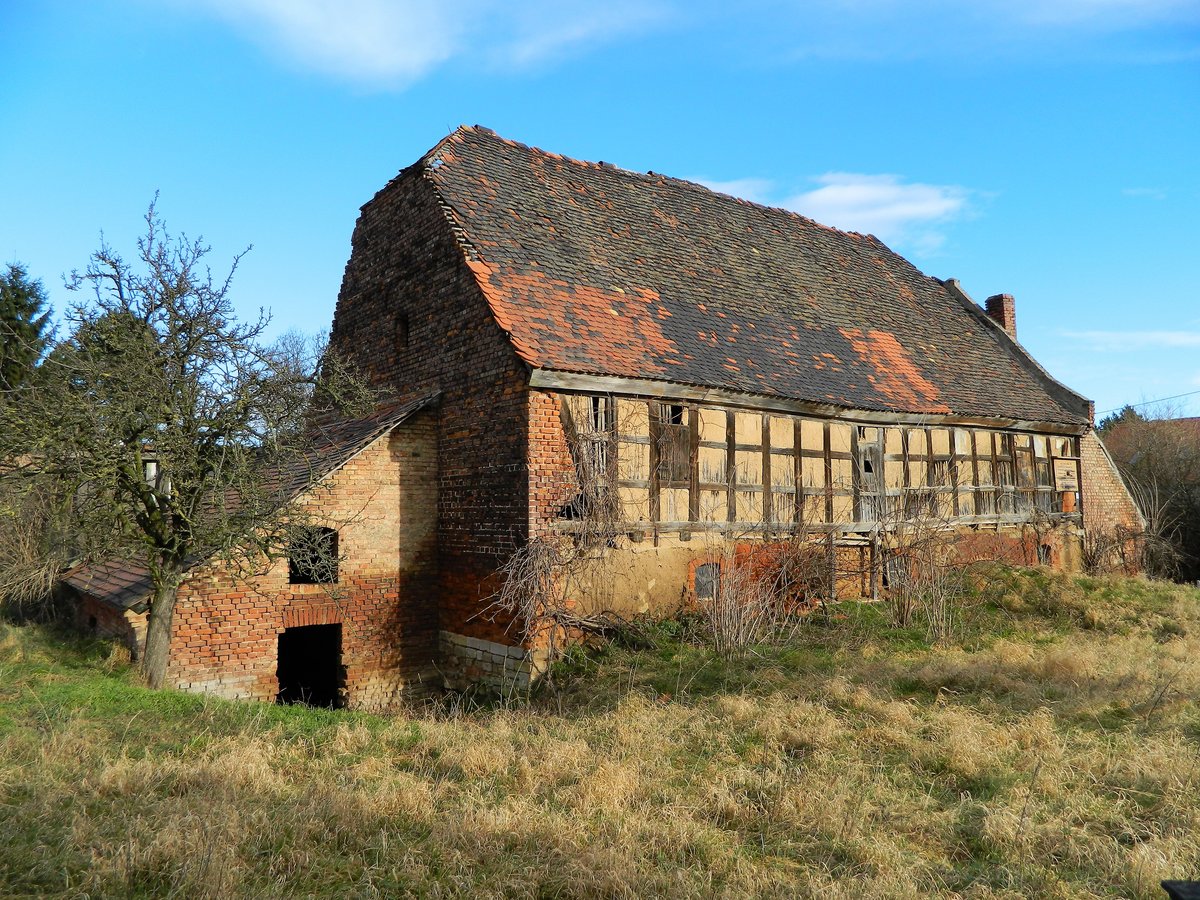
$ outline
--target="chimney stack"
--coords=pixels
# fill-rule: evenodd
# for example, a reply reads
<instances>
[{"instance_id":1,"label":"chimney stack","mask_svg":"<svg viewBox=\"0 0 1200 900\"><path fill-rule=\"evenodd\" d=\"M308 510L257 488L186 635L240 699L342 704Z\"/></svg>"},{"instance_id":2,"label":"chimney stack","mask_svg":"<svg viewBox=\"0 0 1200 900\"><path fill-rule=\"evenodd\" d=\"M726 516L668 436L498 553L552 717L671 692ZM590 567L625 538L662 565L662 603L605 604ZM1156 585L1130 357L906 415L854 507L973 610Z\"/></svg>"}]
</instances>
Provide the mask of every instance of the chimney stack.
<instances>
[{"instance_id":1,"label":"chimney stack","mask_svg":"<svg viewBox=\"0 0 1200 900\"><path fill-rule=\"evenodd\" d=\"M987 315L997 323L1015 342L1016 338L1015 303L1013 296L1009 294L997 294L987 298L985 308Z\"/></svg>"}]
</instances>

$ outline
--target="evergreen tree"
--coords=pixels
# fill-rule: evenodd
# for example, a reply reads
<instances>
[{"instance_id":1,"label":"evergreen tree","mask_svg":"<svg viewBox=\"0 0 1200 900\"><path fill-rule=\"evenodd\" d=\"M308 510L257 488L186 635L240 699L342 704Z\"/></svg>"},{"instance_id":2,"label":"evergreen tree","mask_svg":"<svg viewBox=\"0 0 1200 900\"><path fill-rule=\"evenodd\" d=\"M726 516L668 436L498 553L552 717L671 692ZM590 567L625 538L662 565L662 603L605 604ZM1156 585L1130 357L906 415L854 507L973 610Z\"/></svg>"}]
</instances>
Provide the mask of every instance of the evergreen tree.
<instances>
[{"instance_id":1,"label":"evergreen tree","mask_svg":"<svg viewBox=\"0 0 1200 900\"><path fill-rule=\"evenodd\" d=\"M1135 407L1127 404L1118 411L1112 413L1101 420L1097 428L1101 436L1105 436L1118 426L1123 425L1135 425L1144 424L1149 420L1138 412Z\"/></svg>"},{"instance_id":2,"label":"evergreen tree","mask_svg":"<svg viewBox=\"0 0 1200 900\"><path fill-rule=\"evenodd\" d=\"M50 314L44 289L40 280L29 280L25 267L18 263L10 263L6 272L0 272L0 392L7 392L17 388L27 381L42 354L47 342L46 330Z\"/></svg>"}]
</instances>

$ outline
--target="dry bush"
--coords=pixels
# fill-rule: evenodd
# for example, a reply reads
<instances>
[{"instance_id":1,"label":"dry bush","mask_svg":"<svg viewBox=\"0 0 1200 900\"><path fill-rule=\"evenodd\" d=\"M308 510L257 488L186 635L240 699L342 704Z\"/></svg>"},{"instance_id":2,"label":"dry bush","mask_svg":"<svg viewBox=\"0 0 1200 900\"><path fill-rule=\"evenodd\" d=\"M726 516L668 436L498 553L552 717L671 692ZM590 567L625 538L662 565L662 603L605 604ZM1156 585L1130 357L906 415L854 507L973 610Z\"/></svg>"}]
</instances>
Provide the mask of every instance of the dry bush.
<instances>
[{"instance_id":1,"label":"dry bush","mask_svg":"<svg viewBox=\"0 0 1200 900\"><path fill-rule=\"evenodd\" d=\"M49 615L52 611L50 604L56 582L70 562L71 554L67 516L68 507L50 486L37 477L30 477L24 484L15 478L0 486L0 608L23 615L36 614Z\"/></svg>"},{"instance_id":2,"label":"dry bush","mask_svg":"<svg viewBox=\"0 0 1200 900\"><path fill-rule=\"evenodd\" d=\"M747 552L735 542L725 544L722 553L710 553L707 558L721 561L713 597L696 601L696 614L701 627L700 635L722 658L731 659L745 655L756 646L771 642L785 642L794 637L807 611L831 597L830 570L824 548L801 531L786 542L754 547Z\"/></svg>"}]
</instances>

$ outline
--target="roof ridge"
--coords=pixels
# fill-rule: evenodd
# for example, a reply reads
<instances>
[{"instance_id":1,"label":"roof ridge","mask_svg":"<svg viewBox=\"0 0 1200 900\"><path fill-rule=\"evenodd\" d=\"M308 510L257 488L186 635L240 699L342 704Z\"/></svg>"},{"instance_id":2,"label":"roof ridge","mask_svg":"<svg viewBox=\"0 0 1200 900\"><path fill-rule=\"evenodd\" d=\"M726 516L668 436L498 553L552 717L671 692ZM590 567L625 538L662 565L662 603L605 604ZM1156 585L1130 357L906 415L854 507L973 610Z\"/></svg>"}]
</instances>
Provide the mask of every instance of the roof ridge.
<instances>
[{"instance_id":1,"label":"roof ridge","mask_svg":"<svg viewBox=\"0 0 1200 900\"><path fill-rule=\"evenodd\" d=\"M446 136L428 153L420 159L420 164L440 153L446 143L465 133L476 133L492 138L510 146L535 153L547 158L597 170L621 173L646 181L659 183L668 182L710 194L728 198L740 204L764 211L780 213L827 231L874 243L895 255L900 256L873 234L838 228L824 223L791 209L754 201L708 187L702 183L653 171L642 172L605 161L591 161L548 150L529 144L505 137L487 126L463 124Z\"/></svg>"}]
</instances>

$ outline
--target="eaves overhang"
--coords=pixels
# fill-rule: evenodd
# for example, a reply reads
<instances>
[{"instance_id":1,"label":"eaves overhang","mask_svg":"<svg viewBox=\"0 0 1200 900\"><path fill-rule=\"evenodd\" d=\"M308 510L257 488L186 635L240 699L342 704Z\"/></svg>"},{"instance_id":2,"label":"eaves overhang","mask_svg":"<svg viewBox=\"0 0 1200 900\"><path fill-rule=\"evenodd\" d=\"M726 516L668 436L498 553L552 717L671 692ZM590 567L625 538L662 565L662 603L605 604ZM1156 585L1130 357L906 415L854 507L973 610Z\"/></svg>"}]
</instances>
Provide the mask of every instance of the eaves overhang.
<instances>
[{"instance_id":1,"label":"eaves overhang","mask_svg":"<svg viewBox=\"0 0 1200 900\"><path fill-rule=\"evenodd\" d=\"M639 398L676 400L842 421L853 424L882 425L977 427L1056 435L1083 435L1090 430L1089 425L996 417L922 413L887 410L852 409L829 403L748 393L667 381L558 371L544 368L531 368L529 384L532 388L591 394L608 394Z\"/></svg>"}]
</instances>

